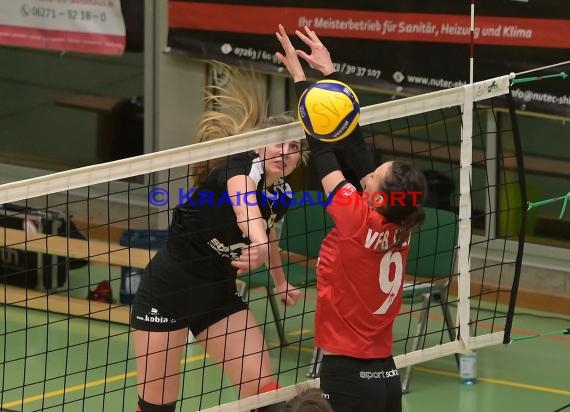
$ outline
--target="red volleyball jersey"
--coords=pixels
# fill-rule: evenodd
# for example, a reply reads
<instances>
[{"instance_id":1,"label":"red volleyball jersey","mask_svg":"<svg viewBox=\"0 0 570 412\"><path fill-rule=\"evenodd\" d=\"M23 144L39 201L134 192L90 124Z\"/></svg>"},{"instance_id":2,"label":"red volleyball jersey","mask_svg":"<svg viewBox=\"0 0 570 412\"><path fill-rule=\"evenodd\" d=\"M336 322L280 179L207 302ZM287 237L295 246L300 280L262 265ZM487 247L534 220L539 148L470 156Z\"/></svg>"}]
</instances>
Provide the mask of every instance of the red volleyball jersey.
<instances>
[{"instance_id":1,"label":"red volleyball jersey","mask_svg":"<svg viewBox=\"0 0 570 412\"><path fill-rule=\"evenodd\" d=\"M317 288L318 294L315 323L316 337L316 345L320 348L333 353L358 358L384 358L392 355L392 326L401 306L403 281L409 245L394 246L399 226L389 222L371 207L366 200L362 199L354 186L346 182L336 192L327 210L336 224L324 240L319 253Z\"/></svg>"}]
</instances>

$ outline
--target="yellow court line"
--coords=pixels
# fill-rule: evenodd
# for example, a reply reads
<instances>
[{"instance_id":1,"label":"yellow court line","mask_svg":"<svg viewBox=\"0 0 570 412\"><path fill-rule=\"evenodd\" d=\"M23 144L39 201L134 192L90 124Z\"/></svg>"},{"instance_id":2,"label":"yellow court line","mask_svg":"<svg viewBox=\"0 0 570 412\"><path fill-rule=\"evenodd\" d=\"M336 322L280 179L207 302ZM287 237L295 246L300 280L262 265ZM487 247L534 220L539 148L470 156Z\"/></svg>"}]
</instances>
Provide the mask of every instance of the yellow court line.
<instances>
[{"instance_id":1,"label":"yellow court line","mask_svg":"<svg viewBox=\"0 0 570 412\"><path fill-rule=\"evenodd\" d=\"M566 390L553 388L542 386L521 383L510 381L491 378L479 378L478 376L477 380L479 381L491 383L506 386L514 387L518 388L550 393L568 396L570 396L570 391ZM415 370L426 373L436 375L450 377L458 377L457 373L446 371L428 368L420 367L414 367Z\"/></svg>"},{"instance_id":2,"label":"yellow court line","mask_svg":"<svg viewBox=\"0 0 570 412\"><path fill-rule=\"evenodd\" d=\"M289 336L294 336L294 337L303 335L304 334L308 334L312 332L312 329L311 329L303 328L305 329L296 330L288 333Z\"/></svg>"},{"instance_id":3,"label":"yellow court line","mask_svg":"<svg viewBox=\"0 0 570 412\"><path fill-rule=\"evenodd\" d=\"M136 371L129 372L85 383L66 388L28 397L21 400L12 401L4 403L0 406L3 408L8 408L22 405L45 399L54 397L106 384L107 383L115 382L136 376ZM186 364L198 361L202 361L209 358L211 356L207 355L196 355L185 359L180 362L182 364ZM304 347L300 347L300 351L312 352L313 349ZM277 342L268 342L271 346L278 345ZM286 349L293 350L298 350L294 347L286 347Z\"/></svg>"},{"instance_id":4,"label":"yellow court line","mask_svg":"<svg viewBox=\"0 0 570 412\"><path fill-rule=\"evenodd\" d=\"M88 382L84 384L75 385L68 388L51 391L43 394L31 396L23 399L4 403L0 406L3 408L8 408L22 405L49 398L51 398L94 387L134 377L136 376L136 371L133 371L106 378ZM209 358L209 355L205 355L197 355L181 360L180 364L186 364Z\"/></svg>"},{"instance_id":5,"label":"yellow court line","mask_svg":"<svg viewBox=\"0 0 570 412\"><path fill-rule=\"evenodd\" d=\"M45 399L51 398L94 387L134 377L136 376L136 371L133 371L101 379L73 386L63 389L56 390L42 394L28 397L21 400L12 401L4 403L0 406L3 408L8 408L22 405ZM185 359L180 362L182 364L187 364L198 361L202 361L209 358L211 356L202 354L203 355L196 355ZM309 348L301 347L300 350L310 352L313 350ZM267 342L272 346L278 344L275 342ZM287 349L294 350L298 350L294 347L287 347Z\"/></svg>"},{"instance_id":6,"label":"yellow court line","mask_svg":"<svg viewBox=\"0 0 570 412\"><path fill-rule=\"evenodd\" d=\"M129 372L93 381L63 389L48 392L44 394L28 397L20 400L3 403L1 408L8 408L22 405L45 399L50 398L102 385L109 383L131 378L136 376L136 371ZM480 381L506 386L543 392L561 395L570 396L570 391L542 386L521 383L491 378L476 378ZM434 375L456 378L458 373L435 369L422 367L413 367L417 371ZM206 354L192 356L179 362L182 364L186 364L198 361L202 361L210 357ZM298 348L290 346L285 348L291 350L299 350L311 353L314 349L302 346ZM268 342L269 344L273 345L277 342Z\"/></svg>"}]
</instances>

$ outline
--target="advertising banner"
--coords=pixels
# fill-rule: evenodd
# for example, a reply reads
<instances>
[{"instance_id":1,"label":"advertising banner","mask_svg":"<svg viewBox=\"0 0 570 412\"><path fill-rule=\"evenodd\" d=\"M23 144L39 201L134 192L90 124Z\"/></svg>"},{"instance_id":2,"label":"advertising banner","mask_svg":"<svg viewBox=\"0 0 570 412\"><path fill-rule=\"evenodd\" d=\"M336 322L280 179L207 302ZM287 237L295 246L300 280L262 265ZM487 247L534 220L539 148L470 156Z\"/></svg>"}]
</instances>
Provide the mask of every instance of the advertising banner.
<instances>
[{"instance_id":1,"label":"advertising banner","mask_svg":"<svg viewBox=\"0 0 570 412\"><path fill-rule=\"evenodd\" d=\"M0 2L0 45L45 49L72 52L77 52L113 55L122 55L125 49L125 26L122 13L120 0L5 0Z\"/></svg>"},{"instance_id":2,"label":"advertising banner","mask_svg":"<svg viewBox=\"0 0 570 412\"><path fill-rule=\"evenodd\" d=\"M470 49L474 51L474 82L512 72L519 73L570 60L570 4L567 0L517 1L477 0L473 41L470 31L470 2L451 0L432 2L421 0L404 0L396 2L373 2L358 0L349 2L299 1L202 1L170 0L168 46L198 58L221 60L233 64L253 63L259 70L279 72L285 70L273 55L280 47L275 37L278 24L283 24L290 35L306 26L316 31L329 50L338 71L350 76L350 82L374 87L386 93L405 93L414 94L466 84L470 76ZM513 85L513 93L518 109L570 117L570 81L557 77ZM528 76L546 76L570 71L570 63L550 69L529 72ZM307 50L305 45L292 35L295 46Z\"/></svg>"}]
</instances>

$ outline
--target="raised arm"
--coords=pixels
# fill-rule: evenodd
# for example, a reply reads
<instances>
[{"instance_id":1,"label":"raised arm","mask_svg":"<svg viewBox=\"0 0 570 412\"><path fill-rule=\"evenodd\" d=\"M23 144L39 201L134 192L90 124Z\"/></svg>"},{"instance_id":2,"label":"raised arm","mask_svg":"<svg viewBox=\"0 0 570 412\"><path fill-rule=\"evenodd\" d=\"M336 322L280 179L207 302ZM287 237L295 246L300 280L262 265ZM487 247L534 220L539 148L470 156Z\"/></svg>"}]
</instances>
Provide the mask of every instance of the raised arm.
<instances>
[{"instance_id":1,"label":"raised arm","mask_svg":"<svg viewBox=\"0 0 570 412\"><path fill-rule=\"evenodd\" d=\"M299 60L297 56L297 52L290 40L283 26L280 24L278 27L278 32L276 32L276 36L283 48L284 54L280 52L275 53L276 57L281 61L288 71L295 83L306 81L306 76Z\"/></svg>"},{"instance_id":2,"label":"raised arm","mask_svg":"<svg viewBox=\"0 0 570 412\"><path fill-rule=\"evenodd\" d=\"M296 50L292 44L282 25L279 25L279 30L276 35L282 46L285 54L277 52L276 56L284 65L292 76L298 99L309 85L298 57L302 57L313 68L321 72L326 77L339 79L339 75L335 70L328 50L319 39L315 32L307 27L304 28L305 34L297 29L296 34L310 49L309 54L301 50ZM345 178L342 172L331 143L323 143L306 134L307 140L325 192L331 193ZM372 153L366 146L359 125L349 136L337 144L342 146L342 151L347 162L356 174L362 185L364 184L364 178L375 169Z\"/></svg>"},{"instance_id":3,"label":"raised arm","mask_svg":"<svg viewBox=\"0 0 570 412\"><path fill-rule=\"evenodd\" d=\"M311 156L314 160L317 168L318 173L324 189L328 193L335 189L345 179L342 173L332 145L320 142L310 135L306 133L307 142L311 151ZM277 52L276 56L284 65L287 69L295 83L295 88L298 99L310 84L306 80L306 76L299 60L298 53L306 54L295 49L290 40L283 26L279 24L279 30L276 35L284 50L284 54ZM315 54L314 62L318 61L319 67L333 67L327 50L320 49L319 57ZM304 36L304 37L310 41L310 37Z\"/></svg>"}]
</instances>

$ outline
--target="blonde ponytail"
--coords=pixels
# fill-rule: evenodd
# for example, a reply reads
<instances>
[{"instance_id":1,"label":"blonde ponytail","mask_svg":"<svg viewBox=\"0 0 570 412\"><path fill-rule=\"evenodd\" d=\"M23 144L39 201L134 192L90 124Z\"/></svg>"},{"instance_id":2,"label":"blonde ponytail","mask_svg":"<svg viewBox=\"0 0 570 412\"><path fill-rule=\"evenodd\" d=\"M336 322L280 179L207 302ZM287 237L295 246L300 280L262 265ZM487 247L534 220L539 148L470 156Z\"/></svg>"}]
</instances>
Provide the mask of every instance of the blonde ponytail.
<instances>
[{"instance_id":1,"label":"blonde ponytail","mask_svg":"<svg viewBox=\"0 0 570 412\"><path fill-rule=\"evenodd\" d=\"M219 62L210 62L210 71L213 83L206 90L205 105L206 109L201 117L195 137L195 142L205 142L246 132L251 130L263 128L294 122L293 117L283 115L267 118L268 102L264 90L260 83L259 75L252 71L244 72ZM194 177L194 186L202 183L210 171L222 162L224 158L217 158L196 164L191 170Z\"/></svg>"}]
</instances>

